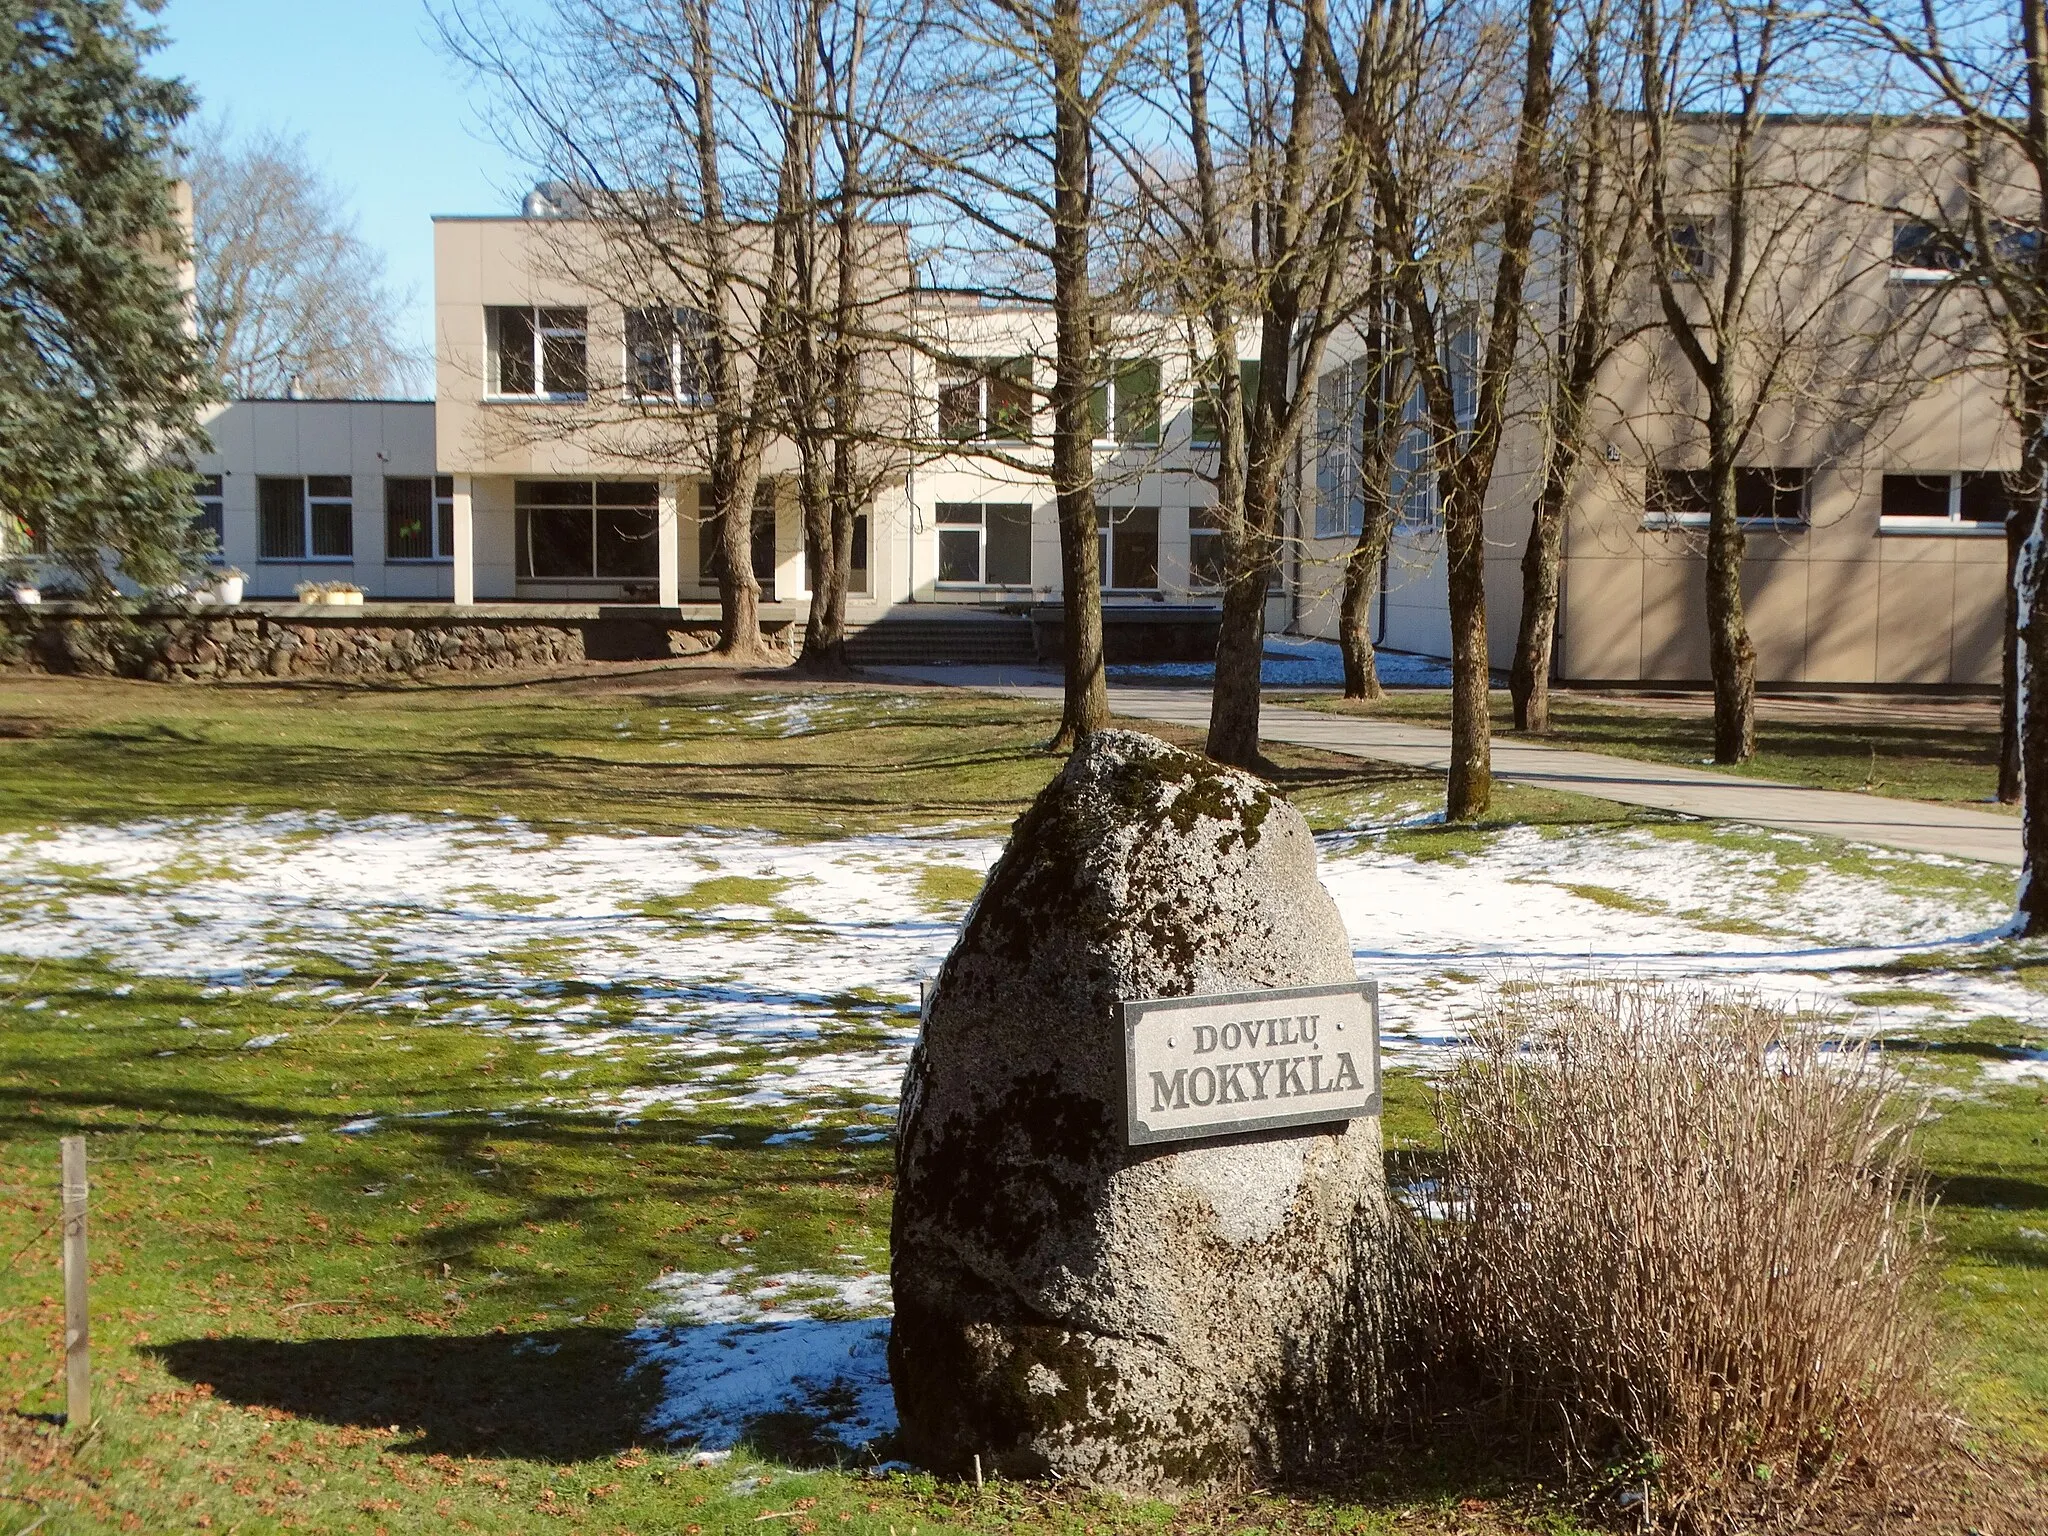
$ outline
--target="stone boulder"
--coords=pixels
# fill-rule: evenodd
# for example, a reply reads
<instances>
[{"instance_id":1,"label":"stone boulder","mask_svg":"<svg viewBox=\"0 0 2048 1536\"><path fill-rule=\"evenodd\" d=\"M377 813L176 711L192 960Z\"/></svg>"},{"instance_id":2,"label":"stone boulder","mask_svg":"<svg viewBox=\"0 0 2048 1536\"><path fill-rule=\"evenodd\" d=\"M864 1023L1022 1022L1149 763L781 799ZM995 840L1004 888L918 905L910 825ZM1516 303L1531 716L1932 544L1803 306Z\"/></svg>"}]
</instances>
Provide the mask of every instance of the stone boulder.
<instances>
[{"instance_id":1,"label":"stone boulder","mask_svg":"<svg viewBox=\"0 0 2048 1536\"><path fill-rule=\"evenodd\" d=\"M1297 1475L1329 1455L1373 1373L1366 1313L1386 1195L1378 1118L1134 1149L1125 1144L1118 1000L1354 981L1348 933L1316 875L1313 839L1302 817L1260 781L1139 733L1094 735L1020 819L937 980L903 1090L892 1242L895 1306L889 1358L905 1453L940 1472L965 1473L978 1453L985 1469L1016 1477L1050 1475L1136 1492L1163 1492Z\"/></svg>"}]
</instances>

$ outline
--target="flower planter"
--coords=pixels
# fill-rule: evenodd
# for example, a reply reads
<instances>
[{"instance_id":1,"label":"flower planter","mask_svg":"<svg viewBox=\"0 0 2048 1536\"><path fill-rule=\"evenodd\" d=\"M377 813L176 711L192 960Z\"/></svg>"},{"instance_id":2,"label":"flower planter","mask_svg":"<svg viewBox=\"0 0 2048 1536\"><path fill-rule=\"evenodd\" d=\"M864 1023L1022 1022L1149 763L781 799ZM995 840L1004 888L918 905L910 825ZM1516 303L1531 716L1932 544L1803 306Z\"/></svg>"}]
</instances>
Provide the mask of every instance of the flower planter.
<instances>
[{"instance_id":1,"label":"flower planter","mask_svg":"<svg viewBox=\"0 0 2048 1536\"><path fill-rule=\"evenodd\" d=\"M40 590L30 586L17 586L11 589L11 595L14 602L23 606L39 605L42 601Z\"/></svg>"},{"instance_id":2,"label":"flower planter","mask_svg":"<svg viewBox=\"0 0 2048 1536\"><path fill-rule=\"evenodd\" d=\"M320 601L333 606L362 606L364 602L364 594L359 591L331 592L324 594Z\"/></svg>"},{"instance_id":3,"label":"flower planter","mask_svg":"<svg viewBox=\"0 0 2048 1536\"><path fill-rule=\"evenodd\" d=\"M243 599L246 578L235 576L218 578L206 594L208 602L220 605L238 605Z\"/></svg>"}]
</instances>

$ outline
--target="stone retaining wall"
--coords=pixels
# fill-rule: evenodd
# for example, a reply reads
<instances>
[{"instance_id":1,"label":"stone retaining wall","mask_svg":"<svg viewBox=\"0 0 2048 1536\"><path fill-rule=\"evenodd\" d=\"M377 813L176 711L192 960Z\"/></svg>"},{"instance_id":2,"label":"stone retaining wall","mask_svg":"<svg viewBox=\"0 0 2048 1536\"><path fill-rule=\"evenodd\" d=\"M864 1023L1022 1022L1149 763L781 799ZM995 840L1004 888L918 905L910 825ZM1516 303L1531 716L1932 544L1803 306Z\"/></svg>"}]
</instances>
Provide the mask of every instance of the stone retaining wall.
<instances>
[{"instance_id":1,"label":"stone retaining wall","mask_svg":"<svg viewBox=\"0 0 2048 1536\"><path fill-rule=\"evenodd\" d=\"M429 671L486 672L540 669L592 659L651 659L697 652L715 642L715 628L690 619L573 612L462 614L407 605L321 612L311 605L279 604L229 609L108 612L83 604L62 603L29 608L0 606L0 666L88 676L119 676L160 682L311 677L368 678L412 675Z\"/></svg>"}]
</instances>

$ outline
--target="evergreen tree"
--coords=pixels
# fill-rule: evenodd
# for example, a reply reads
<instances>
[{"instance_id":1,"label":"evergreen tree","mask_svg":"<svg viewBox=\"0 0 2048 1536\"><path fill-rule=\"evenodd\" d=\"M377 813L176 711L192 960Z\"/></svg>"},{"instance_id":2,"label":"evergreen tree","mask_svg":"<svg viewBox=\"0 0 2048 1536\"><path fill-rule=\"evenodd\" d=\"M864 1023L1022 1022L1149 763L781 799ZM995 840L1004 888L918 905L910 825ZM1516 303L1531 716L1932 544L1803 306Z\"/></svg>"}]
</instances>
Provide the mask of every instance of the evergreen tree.
<instances>
[{"instance_id":1,"label":"evergreen tree","mask_svg":"<svg viewBox=\"0 0 2048 1536\"><path fill-rule=\"evenodd\" d=\"M146 587L173 580L194 556L191 452L209 386L187 320L180 278L187 250L170 180L171 136L193 105L183 83L146 74L143 61L162 43L152 18L162 0L0 0L0 449L0 538L16 550L26 541L70 569L97 595L109 590L101 552L111 553L124 573Z\"/></svg>"}]
</instances>

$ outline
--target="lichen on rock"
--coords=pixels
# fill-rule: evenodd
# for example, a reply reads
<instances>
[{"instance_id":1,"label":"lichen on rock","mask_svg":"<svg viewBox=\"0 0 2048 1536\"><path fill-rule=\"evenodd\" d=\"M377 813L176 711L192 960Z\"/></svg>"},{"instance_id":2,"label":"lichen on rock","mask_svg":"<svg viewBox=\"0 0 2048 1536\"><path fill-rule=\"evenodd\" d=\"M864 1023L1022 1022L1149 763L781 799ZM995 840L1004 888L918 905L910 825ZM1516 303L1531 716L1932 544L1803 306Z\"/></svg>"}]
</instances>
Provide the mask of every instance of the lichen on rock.
<instances>
[{"instance_id":1,"label":"lichen on rock","mask_svg":"<svg viewBox=\"0 0 2048 1536\"><path fill-rule=\"evenodd\" d=\"M1377 1119L1140 1149L1125 1145L1118 1001L1354 981L1349 936L1315 873L1314 842L1303 818L1261 781L1135 732L1101 732L1090 738L1019 821L940 974L903 1090L892 1256L897 1311L889 1353L906 1451L939 1471L965 1472L978 1454L988 1469L1150 1492L1289 1476L1327 1451L1371 1368L1360 1319L1387 1200Z\"/></svg>"}]
</instances>

